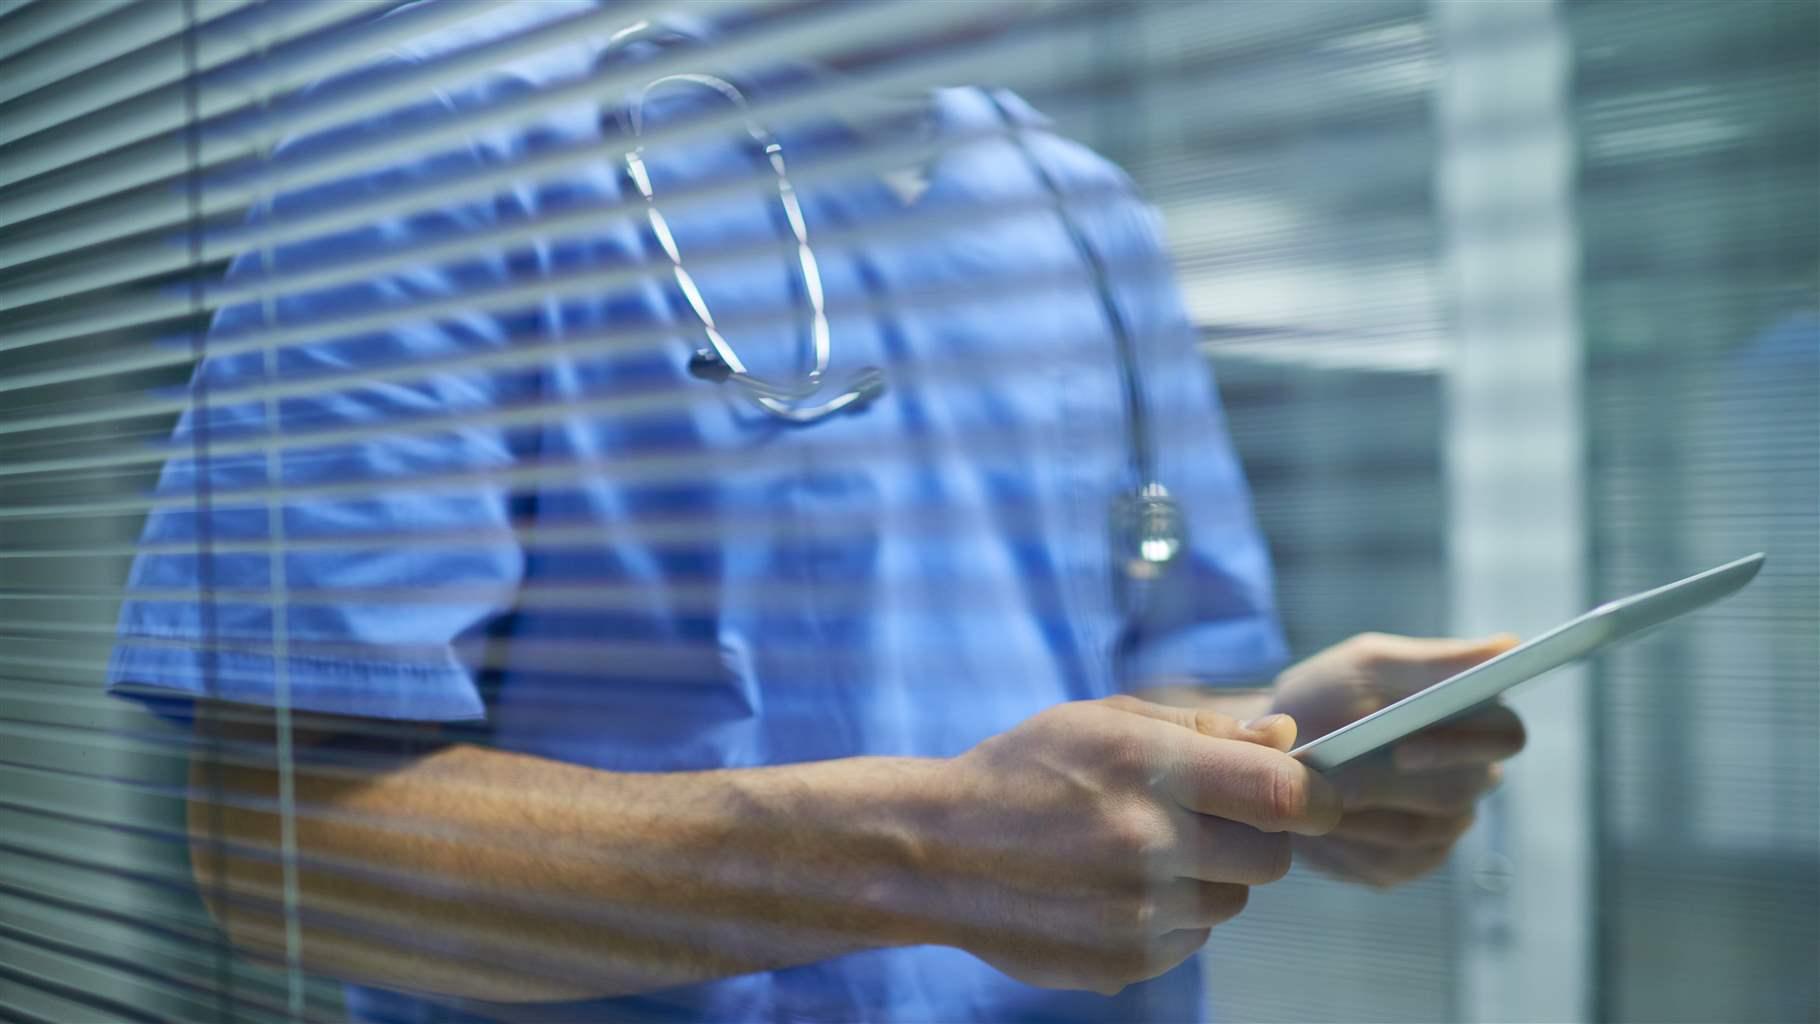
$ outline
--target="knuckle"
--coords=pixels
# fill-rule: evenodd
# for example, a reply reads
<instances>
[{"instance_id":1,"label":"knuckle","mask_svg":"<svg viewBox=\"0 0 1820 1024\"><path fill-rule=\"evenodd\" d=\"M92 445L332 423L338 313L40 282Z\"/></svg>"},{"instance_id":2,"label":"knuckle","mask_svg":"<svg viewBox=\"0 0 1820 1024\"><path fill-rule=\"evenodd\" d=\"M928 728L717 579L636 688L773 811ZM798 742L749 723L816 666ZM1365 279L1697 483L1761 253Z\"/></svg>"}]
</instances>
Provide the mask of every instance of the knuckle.
<instances>
[{"instance_id":1,"label":"knuckle","mask_svg":"<svg viewBox=\"0 0 1820 1024\"><path fill-rule=\"evenodd\" d=\"M1018 731L1025 737L1034 737L1045 743L1080 735L1085 724L1079 720L1079 716L1070 705L1059 705L1042 711L1028 719Z\"/></svg>"},{"instance_id":2,"label":"knuckle","mask_svg":"<svg viewBox=\"0 0 1820 1024\"><path fill-rule=\"evenodd\" d=\"M1167 838L1156 823L1152 814L1142 807L1129 806L1120 809L1110 816L1107 827L1108 838L1118 853L1126 857L1148 859L1163 853Z\"/></svg>"},{"instance_id":3,"label":"knuckle","mask_svg":"<svg viewBox=\"0 0 1820 1024\"><path fill-rule=\"evenodd\" d=\"M1355 635L1346 642L1350 654L1364 662L1375 663L1386 655L1390 637L1382 632L1368 631Z\"/></svg>"},{"instance_id":4,"label":"knuckle","mask_svg":"<svg viewBox=\"0 0 1820 1024\"><path fill-rule=\"evenodd\" d=\"M1309 795L1300 767L1294 761L1285 760L1273 763L1265 775L1263 799L1265 817L1278 828L1301 822L1307 816Z\"/></svg>"},{"instance_id":5,"label":"knuckle","mask_svg":"<svg viewBox=\"0 0 1820 1024\"><path fill-rule=\"evenodd\" d=\"M1105 726L1106 718L1101 708L1096 708L1092 702L1076 701L1062 704L1049 709L1039 716L1052 726L1073 731L1084 731L1092 733L1102 733L1108 731Z\"/></svg>"},{"instance_id":6,"label":"knuckle","mask_svg":"<svg viewBox=\"0 0 1820 1024\"><path fill-rule=\"evenodd\" d=\"M1229 716L1206 709L1199 709L1194 712L1193 722L1195 731L1203 735L1213 737L1226 737L1236 732L1236 721Z\"/></svg>"},{"instance_id":7,"label":"knuckle","mask_svg":"<svg viewBox=\"0 0 1820 1024\"><path fill-rule=\"evenodd\" d=\"M1157 900L1148 895L1129 902L1128 916L1132 926L1142 934L1149 934L1161 915L1161 908Z\"/></svg>"}]
</instances>

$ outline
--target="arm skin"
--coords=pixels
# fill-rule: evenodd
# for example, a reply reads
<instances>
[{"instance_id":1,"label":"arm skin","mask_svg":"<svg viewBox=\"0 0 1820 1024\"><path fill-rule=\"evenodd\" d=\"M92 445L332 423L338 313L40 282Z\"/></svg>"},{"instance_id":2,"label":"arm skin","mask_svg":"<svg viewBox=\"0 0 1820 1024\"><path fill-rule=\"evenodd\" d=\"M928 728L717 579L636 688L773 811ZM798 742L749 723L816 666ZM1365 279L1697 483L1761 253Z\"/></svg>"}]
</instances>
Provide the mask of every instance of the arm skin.
<instances>
[{"instance_id":1,"label":"arm skin","mask_svg":"<svg viewBox=\"0 0 1820 1024\"><path fill-rule=\"evenodd\" d=\"M615 773L452 741L415 754L363 755L345 746L349 731L398 730L399 723L295 717L293 795L302 962L313 971L381 986L494 1003L568 1001L632 994L827 959L862 949L918 944L955 945L1032 984L1110 992L1173 967L1201 945L1210 928L1243 909L1247 886L1276 880L1288 869L1291 832L1320 833L1339 820L1338 794L1286 755L1294 723L1249 728L1222 717L1115 698L1058 706L954 759L863 758L762 768L688 773ZM192 863L206 901L236 946L269 956L284 951L281 791L268 712L218 703L202 708L189 792Z\"/></svg>"},{"instance_id":2,"label":"arm skin","mask_svg":"<svg viewBox=\"0 0 1820 1024\"><path fill-rule=\"evenodd\" d=\"M293 791L304 962L313 970L350 980L492 1002L572 1001L641 991L814 961L875 946L934 941L941 936L896 881L918 870L928 853L914 833L936 811L937 762L878 758L740 771L655 774L615 773L463 743L448 743L422 754L365 763L354 757L298 757ZM194 869L205 900L236 944L258 953L283 951L281 864L248 851L277 851L282 837L269 725L213 729L251 757L192 758L189 821ZM296 732L297 747L327 744L337 725L320 719Z\"/></svg>"}]
</instances>

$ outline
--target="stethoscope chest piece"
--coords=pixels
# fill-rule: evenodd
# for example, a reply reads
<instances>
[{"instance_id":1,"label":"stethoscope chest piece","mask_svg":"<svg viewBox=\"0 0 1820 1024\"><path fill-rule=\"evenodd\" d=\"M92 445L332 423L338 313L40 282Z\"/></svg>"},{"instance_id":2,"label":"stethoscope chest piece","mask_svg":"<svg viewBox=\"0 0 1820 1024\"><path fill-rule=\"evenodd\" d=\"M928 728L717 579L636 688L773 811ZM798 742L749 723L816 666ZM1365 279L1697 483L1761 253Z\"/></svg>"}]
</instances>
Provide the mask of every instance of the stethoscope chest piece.
<instances>
[{"instance_id":1,"label":"stethoscope chest piece","mask_svg":"<svg viewBox=\"0 0 1820 1024\"><path fill-rule=\"evenodd\" d=\"M1143 584L1160 578L1173 566L1186 542L1185 518L1180 506L1160 482L1151 481L1137 489L1119 495L1113 500L1110 515L1112 553L1119 570L1117 584Z\"/></svg>"}]
</instances>

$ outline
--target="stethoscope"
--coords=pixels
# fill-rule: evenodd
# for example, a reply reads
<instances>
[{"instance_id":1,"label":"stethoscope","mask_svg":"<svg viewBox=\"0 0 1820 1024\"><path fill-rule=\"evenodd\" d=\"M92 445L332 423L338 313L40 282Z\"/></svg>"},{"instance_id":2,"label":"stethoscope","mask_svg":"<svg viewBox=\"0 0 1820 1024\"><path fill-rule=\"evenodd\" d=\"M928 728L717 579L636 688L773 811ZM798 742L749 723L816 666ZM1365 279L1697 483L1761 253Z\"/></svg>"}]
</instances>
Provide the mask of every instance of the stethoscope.
<instances>
[{"instance_id":1,"label":"stethoscope","mask_svg":"<svg viewBox=\"0 0 1820 1024\"><path fill-rule=\"evenodd\" d=\"M811 424L841 412L859 412L887 389L882 373L875 367L862 368L837 387L827 379L831 342L820 268L808 238L803 212L778 139L752 117L746 95L728 79L704 73L676 73L653 79L631 97L620 116L633 137L642 137L644 104L653 90L670 85L694 85L712 90L739 109L747 136L776 175L776 199L795 248L795 262L808 315L807 370L799 381L772 381L752 373L717 326L709 306L684 263L672 231L658 207L640 144L624 154L624 170L642 199L649 229L671 264L672 277L709 343L691 354L687 370L697 378L733 386L766 413L791 424ZM1147 402L1134 339L1116 300L1108 268L1069 209L1063 189L1035 155L1010 112L990 90L982 90L1025 163L1051 197L1069 240L1088 271L1119 358L1131 485L1112 500L1108 515L1118 597L1128 610L1142 609L1150 584L1162 576L1186 546L1186 525L1180 506L1157 478ZM638 41L670 38L672 33L642 20L612 35L602 55Z\"/></svg>"}]
</instances>

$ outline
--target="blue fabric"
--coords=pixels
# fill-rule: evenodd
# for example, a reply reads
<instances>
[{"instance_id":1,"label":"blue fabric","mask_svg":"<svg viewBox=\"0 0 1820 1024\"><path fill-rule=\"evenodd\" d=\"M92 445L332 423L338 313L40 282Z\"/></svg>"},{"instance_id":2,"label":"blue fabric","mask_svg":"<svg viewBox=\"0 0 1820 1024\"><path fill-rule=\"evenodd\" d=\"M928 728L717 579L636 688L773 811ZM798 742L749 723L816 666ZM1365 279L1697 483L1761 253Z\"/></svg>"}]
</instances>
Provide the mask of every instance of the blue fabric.
<instances>
[{"instance_id":1,"label":"blue fabric","mask_svg":"<svg viewBox=\"0 0 1820 1024\"><path fill-rule=\"evenodd\" d=\"M862 413L792 428L684 370L701 336L665 274L613 284L612 271L663 260L634 217L564 220L517 246L222 310L207 341L215 351L256 338L270 318L309 343L210 357L191 387L217 407L179 423L132 577L109 681L177 717L198 696L353 715L472 724L500 748L618 771L705 770L867 755L952 756L1060 701L1099 697L1161 673L1263 679L1283 661L1265 556L1242 479L1148 212L1119 172L1085 149L1039 131L1032 143L1119 280L1116 298L1138 337L1166 483L1190 515L1192 551L1145 623L1127 623L1112 603L1107 504L1129 481L1118 363L1093 291L1042 186L1003 138L960 145L930 168L930 189L910 208L875 177L813 178L813 166L861 142L832 122L784 131L834 316L832 379L879 365L890 390ZM1202 1012L1194 963L1114 999L1023 987L956 949L887 950L632 999L535 1009L556 1020L1193 1020ZM292 275L347 259L632 201L616 163L596 158L553 180L519 182L477 201L386 219L234 260L229 281ZM271 223L459 178L600 138L599 109L578 104L379 171L279 195L253 222ZM798 308L793 274L775 252L716 266L711 256L777 236L771 205L745 194L705 205L666 206L682 248L721 322ZM358 125L287 142L279 156L297 164L588 72L599 41L579 39L572 49ZM752 169L733 146L701 143L648 156L660 196ZM939 91L914 129L957 137L993 128L997 114L982 92ZM466 1021L462 1013L395 993L351 988L350 1005L359 1020ZM760 373L791 371L797 327L745 324L727 333ZM405 47L370 74L512 29L502 20ZM383 329L349 330L346 318L466 295L475 302L457 311L392 315ZM507 20L562 16L566 8L545 4L508 7ZM487 292L530 282L540 296L483 300ZM474 365L518 352L537 355L520 367ZM275 409L282 447L260 449ZM274 515L261 488L292 490ZM693 99L654 101L658 121ZM1017 116L1036 127L1037 115L1006 94Z\"/></svg>"}]
</instances>

